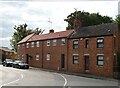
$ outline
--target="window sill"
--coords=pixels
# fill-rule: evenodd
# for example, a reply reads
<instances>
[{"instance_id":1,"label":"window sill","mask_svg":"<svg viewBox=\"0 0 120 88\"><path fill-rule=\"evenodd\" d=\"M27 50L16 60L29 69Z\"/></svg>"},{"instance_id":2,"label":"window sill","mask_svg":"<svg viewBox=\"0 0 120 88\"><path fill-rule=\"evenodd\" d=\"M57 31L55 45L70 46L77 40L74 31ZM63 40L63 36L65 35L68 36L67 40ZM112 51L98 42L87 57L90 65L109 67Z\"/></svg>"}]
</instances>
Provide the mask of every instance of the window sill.
<instances>
[{"instance_id":1,"label":"window sill","mask_svg":"<svg viewBox=\"0 0 120 88\"><path fill-rule=\"evenodd\" d=\"M97 65L97 67L99 67L103 68L104 66Z\"/></svg>"}]
</instances>

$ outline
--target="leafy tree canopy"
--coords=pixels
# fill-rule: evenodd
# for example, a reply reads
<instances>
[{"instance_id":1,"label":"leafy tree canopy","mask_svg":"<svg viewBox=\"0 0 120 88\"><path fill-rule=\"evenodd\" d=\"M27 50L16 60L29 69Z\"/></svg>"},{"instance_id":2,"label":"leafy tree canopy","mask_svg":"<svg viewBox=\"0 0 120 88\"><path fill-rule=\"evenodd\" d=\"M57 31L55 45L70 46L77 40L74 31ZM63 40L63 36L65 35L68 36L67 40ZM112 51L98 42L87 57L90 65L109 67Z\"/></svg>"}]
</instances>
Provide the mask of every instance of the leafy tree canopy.
<instances>
[{"instance_id":1,"label":"leafy tree canopy","mask_svg":"<svg viewBox=\"0 0 120 88\"><path fill-rule=\"evenodd\" d=\"M15 25L14 27L15 31L13 35L11 40L10 41L12 47L16 52L17 50L17 43L30 34L34 33L38 34L42 34L44 30L42 30L38 28L34 29L36 30L29 29L27 28L27 24L21 24L23 25L19 25L17 26Z\"/></svg>"},{"instance_id":2,"label":"leafy tree canopy","mask_svg":"<svg viewBox=\"0 0 120 88\"><path fill-rule=\"evenodd\" d=\"M98 13L92 13L81 11L76 11L74 12L69 15L68 15L66 19L63 20L67 22L68 22L68 26L66 28L67 30L72 29L73 29L73 23L75 22L73 22L75 18L79 19L81 21L81 25L82 27L87 26L96 25L104 23L109 23L113 22L113 19L112 18L107 16L103 16Z\"/></svg>"}]
</instances>

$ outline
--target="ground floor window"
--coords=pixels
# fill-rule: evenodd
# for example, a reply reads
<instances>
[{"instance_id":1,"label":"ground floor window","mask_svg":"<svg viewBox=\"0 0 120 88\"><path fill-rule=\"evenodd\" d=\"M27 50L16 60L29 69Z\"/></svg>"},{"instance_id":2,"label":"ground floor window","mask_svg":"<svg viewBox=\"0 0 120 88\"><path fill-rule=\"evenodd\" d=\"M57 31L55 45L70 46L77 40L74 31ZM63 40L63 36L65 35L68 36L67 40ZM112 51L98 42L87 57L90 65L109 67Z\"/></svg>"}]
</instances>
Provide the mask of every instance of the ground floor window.
<instances>
[{"instance_id":1,"label":"ground floor window","mask_svg":"<svg viewBox=\"0 0 120 88\"><path fill-rule=\"evenodd\" d=\"M97 65L99 66L103 66L104 64L104 56L102 55L98 55L97 58Z\"/></svg>"},{"instance_id":2,"label":"ground floor window","mask_svg":"<svg viewBox=\"0 0 120 88\"><path fill-rule=\"evenodd\" d=\"M39 60L39 53L36 53L36 60Z\"/></svg>"},{"instance_id":3,"label":"ground floor window","mask_svg":"<svg viewBox=\"0 0 120 88\"><path fill-rule=\"evenodd\" d=\"M50 60L50 53L47 53L46 56L46 60Z\"/></svg>"},{"instance_id":4,"label":"ground floor window","mask_svg":"<svg viewBox=\"0 0 120 88\"><path fill-rule=\"evenodd\" d=\"M74 55L73 58L73 64L78 64L78 55Z\"/></svg>"}]
</instances>

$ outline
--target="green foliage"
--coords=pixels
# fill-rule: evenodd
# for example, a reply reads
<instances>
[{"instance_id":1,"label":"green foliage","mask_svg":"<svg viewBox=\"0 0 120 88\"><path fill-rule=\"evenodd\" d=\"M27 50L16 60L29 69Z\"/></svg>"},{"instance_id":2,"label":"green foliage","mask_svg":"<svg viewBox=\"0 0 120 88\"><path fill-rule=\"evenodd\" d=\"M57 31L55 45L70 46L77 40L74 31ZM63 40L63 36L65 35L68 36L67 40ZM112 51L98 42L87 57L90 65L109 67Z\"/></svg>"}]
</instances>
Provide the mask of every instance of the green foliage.
<instances>
[{"instance_id":1,"label":"green foliage","mask_svg":"<svg viewBox=\"0 0 120 88\"><path fill-rule=\"evenodd\" d=\"M34 33L39 34L41 34L45 31L38 28L34 29L36 30L29 29L27 28L27 24L21 24L23 25L18 25L17 27L16 24L14 28L15 30L15 31L13 35L11 40L10 41L12 47L16 52L17 50L17 43L30 34Z\"/></svg>"},{"instance_id":2,"label":"green foliage","mask_svg":"<svg viewBox=\"0 0 120 88\"><path fill-rule=\"evenodd\" d=\"M120 32L120 15L117 15L115 20L118 25L119 30Z\"/></svg>"},{"instance_id":3,"label":"green foliage","mask_svg":"<svg viewBox=\"0 0 120 88\"><path fill-rule=\"evenodd\" d=\"M67 16L67 19L64 19L64 21L68 22L68 26L66 28L67 30L72 29L73 29L73 22L75 18L79 19L81 21L82 27L87 26L96 25L104 23L109 23L113 22L113 19L110 17L106 16L102 16L98 13L91 13L91 14L88 12L80 11L76 11Z\"/></svg>"}]
</instances>

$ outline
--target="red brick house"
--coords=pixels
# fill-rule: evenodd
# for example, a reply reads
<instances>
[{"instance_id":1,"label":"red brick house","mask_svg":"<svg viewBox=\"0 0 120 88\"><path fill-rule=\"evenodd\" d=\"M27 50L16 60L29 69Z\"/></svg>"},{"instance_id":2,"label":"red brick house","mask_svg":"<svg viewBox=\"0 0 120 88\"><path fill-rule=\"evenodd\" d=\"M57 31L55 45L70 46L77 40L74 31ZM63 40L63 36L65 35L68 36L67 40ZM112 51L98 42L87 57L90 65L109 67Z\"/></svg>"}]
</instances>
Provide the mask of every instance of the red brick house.
<instances>
[{"instance_id":1,"label":"red brick house","mask_svg":"<svg viewBox=\"0 0 120 88\"><path fill-rule=\"evenodd\" d=\"M0 47L0 62L3 62L1 61L7 58L8 59L13 59L13 61L16 57L16 53L12 50L7 47Z\"/></svg>"},{"instance_id":2,"label":"red brick house","mask_svg":"<svg viewBox=\"0 0 120 88\"><path fill-rule=\"evenodd\" d=\"M72 34L74 30L71 30L59 32L54 33L54 30L50 30L50 33L46 34L43 34L39 35L33 34L33 36L28 36L18 43L19 48L18 50L18 54L19 58L23 59L24 61L28 63L32 66L36 67L40 67L49 69L58 70L67 70L67 61L68 55L67 57L68 49L67 51L68 47L68 37ZM24 55L24 58L21 57ZM24 45L25 47L22 46Z\"/></svg>"},{"instance_id":3,"label":"red brick house","mask_svg":"<svg viewBox=\"0 0 120 88\"><path fill-rule=\"evenodd\" d=\"M117 24L111 23L109 24L104 24L91 26L85 27L77 27L77 25L75 25L74 30L71 30L59 32L54 32L54 30L50 30L50 33L46 34L36 35L37 34L32 34L28 36L22 40L18 43L18 55L19 59L23 60L29 64L31 66L43 68L48 69L58 70L62 70L70 72L86 73L111 77L115 76L114 75L115 69L117 56L117 52L120 52L120 47L119 42L120 38L120 34L118 31L118 29Z\"/></svg>"},{"instance_id":4,"label":"red brick house","mask_svg":"<svg viewBox=\"0 0 120 88\"><path fill-rule=\"evenodd\" d=\"M116 33L118 33L118 29L116 24L112 23L108 24L104 24L92 26L87 27L83 27L76 30L70 37L69 41L69 45L68 54L69 54L68 58L68 71L72 72L87 73L98 75L102 75L112 77L114 76L114 72L115 70L114 68L116 64L115 64L117 56L116 57L117 52L120 52L120 48L118 51L117 45L118 47L117 39L118 37Z\"/></svg>"}]
</instances>

